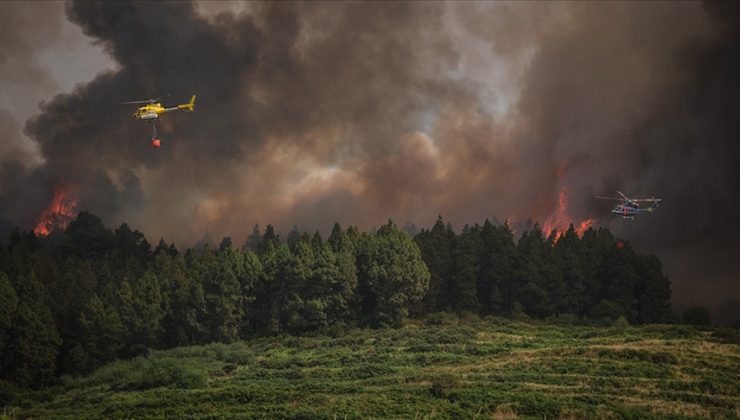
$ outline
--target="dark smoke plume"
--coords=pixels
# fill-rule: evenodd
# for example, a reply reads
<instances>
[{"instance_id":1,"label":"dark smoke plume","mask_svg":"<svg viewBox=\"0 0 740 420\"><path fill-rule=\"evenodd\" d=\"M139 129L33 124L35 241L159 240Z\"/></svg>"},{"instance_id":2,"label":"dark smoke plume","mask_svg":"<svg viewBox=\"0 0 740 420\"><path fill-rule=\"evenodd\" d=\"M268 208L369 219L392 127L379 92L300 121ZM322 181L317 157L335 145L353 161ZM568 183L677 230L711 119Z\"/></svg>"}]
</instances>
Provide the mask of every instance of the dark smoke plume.
<instances>
[{"instance_id":1,"label":"dark smoke plume","mask_svg":"<svg viewBox=\"0 0 740 420\"><path fill-rule=\"evenodd\" d=\"M67 5L67 17L101 45L119 66L66 94L53 97L26 126L26 133L38 143L44 163L30 169L13 159L5 160L0 173L0 215L29 228L60 180L80 185L80 207L99 215L111 226L125 220L151 236L191 244L205 235L245 238L255 223L327 231L334 221L368 228L389 218L428 227L440 213L456 227L488 218L543 221L555 210L561 187L569 190L569 214L576 218L594 217L645 252L658 253L673 281L676 304L711 303L740 295L737 202L740 178L740 155L735 133L740 52L738 7L731 3L518 3L250 3L243 13L202 14L197 4L185 2L74 2ZM133 109L116 103L168 94L170 104L197 92L196 113L166 115L159 127L164 147L155 151L146 146L151 127L130 117ZM665 200L660 211L634 221L608 220L609 203L594 201L593 195L614 194L617 189L634 196L658 196Z\"/></svg>"}]
</instances>

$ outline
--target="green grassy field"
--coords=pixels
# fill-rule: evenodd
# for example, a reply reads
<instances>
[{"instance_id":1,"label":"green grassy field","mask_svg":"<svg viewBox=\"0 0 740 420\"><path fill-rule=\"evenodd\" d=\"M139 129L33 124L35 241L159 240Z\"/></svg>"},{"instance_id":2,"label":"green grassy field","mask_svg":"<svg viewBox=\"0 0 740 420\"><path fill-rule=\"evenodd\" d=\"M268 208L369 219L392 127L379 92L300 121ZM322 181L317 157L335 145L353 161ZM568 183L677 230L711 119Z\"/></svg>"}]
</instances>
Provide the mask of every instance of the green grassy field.
<instances>
[{"instance_id":1,"label":"green grassy field","mask_svg":"<svg viewBox=\"0 0 740 420\"><path fill-rule=\"evenodd\" d=\"M740 349L737 330L698 330L688 326L596 327L551 325L534 322L518 322L496 318L461 320L454 316L434 316L424 321L411 321L400 329L352 330L339 336L281 337L261 338L246 342L187 347L153 352L146 358L110 364L83 378L66 378L56 387L23 395L4 411L7 417L80 418L204 417L313 418L341 419L348 418L551 418L740 417Z\"/></svg>"}]
</instances>

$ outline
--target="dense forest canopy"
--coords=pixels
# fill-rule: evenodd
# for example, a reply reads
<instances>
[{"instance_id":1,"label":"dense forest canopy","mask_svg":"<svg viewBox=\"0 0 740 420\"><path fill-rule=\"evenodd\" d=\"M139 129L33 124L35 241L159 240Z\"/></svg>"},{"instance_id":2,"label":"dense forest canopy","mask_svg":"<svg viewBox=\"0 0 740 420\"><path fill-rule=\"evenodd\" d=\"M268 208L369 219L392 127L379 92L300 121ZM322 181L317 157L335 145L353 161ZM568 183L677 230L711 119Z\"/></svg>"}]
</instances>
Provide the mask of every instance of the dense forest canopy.
<instances>
[{"instance_id":1,"label":"dense forest canopy","mask_svg":"<svg viewBox=\"0 0 740 420\"><path fill-rule=\"evenodd\" d=\"M14 230L7 245L0 248L0 373L2 381L25 387L40 387L62 374L84 373L113 360L147 353L147 349L216 342L229 342L262 334L284 333L299 334L313 331L338 332L350 326L377 327L399 326L404 319L442 311L471 312L483 315L523 316L610 322L622 316L631 323L671 322L670 285L656 256L642 255L604 229L589 229L580 238L572 227L562 235L546 237L537 224L516 240L509 226L486 221L481 225L467 226L458 234L440 217L431 229L422 229L414 238L390 221L375 232L361 232L353 226L343 230L337 223L327 238L293 229L283 242L269 224L263 232L257 227L241 247L226 236L218 246L202 244L182 252L162 239L154 248L142 233L123 224L112 232L93 214L83 211L60 233L44 238Z\"/></svg>"}]
</instances>

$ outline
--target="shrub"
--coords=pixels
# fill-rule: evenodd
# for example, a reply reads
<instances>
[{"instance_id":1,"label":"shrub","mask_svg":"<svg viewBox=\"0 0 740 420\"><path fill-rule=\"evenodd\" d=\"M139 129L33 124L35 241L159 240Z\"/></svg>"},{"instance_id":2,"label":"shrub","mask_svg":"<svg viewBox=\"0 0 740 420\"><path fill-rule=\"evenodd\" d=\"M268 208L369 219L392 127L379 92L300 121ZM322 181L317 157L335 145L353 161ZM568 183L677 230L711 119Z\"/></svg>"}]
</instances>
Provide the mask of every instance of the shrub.
<instances>
[{"instance_id":1,"label":"shrub","mask_svg":"<svg viewBox=\"0 0 740 420\"><path fill-rule=\"evenodd\" d=\"M459 381L454 375L449 373L446 373L441 375L434 378L431 386L430 391L432 395L438 398L447 398L452 390L459 387Z\"/></svg>"},{"instance_id":2,"label":"shrub","mask_svg":"<svg viewBox=\"0 0 740 420\"><path fill-rule=\"evenodd\" d=\"M151 359L140 357L131 361L123 362L116 362L100 369L90 377L91 384L110 384L112 389L127 390L141 390L167 386L173 386L177 388L200 388L205 386L207 382L207 375L201 369L182 359L168 358L157 358Z\"/></svg>"},{"instance_id":3,"label":"shrub","mask_svg":"<svg viewBox=\"0 0 740 420\"><path fill-rule=\"evenodd\" d=\"M227 374L231 373L235 371L237 367L238 366L232 363L227 363L222 367L222 371Z\"/></svg>"},{"instance_id":4,"label":"shrub","mask_svg":"<svg viewBox=\"0 0 740 420\"><path fill-rule=\"evenodd\" d=\"M740 344L740 335L736 329L732 328L719 328L713 332L712 337L720 342L731 344Z\"/></svg>"},{"instance_id":5,"label":"shrub","mask_svg":"<svg viewBox=\"0 0 740 420\"><path fill-rule=\"evenodd\" d=\"M666 331L659 338L667 340L674 339L690 339L698 337L699 333L696 329L690 326L682 325L672 325L667 327Z\"/></svg>"},{"instance_id":6,"label":"shrub","mask_svg":"<svg viewBox=\"0 0 740 420\"><path fill-rule=\"evenodd\" d=\"M578 325L583 324L581 320L577 315L570 313L566 313L558 315L552 315L546 318L546 323L554 325Z\"/></svg>"},{"instance_id":7,"label":"shrub","mask_svg":"<svg viewBox=\"0 0 740 420\"><path fill-rule=\"evenodd\" d=\"M444 312L439 312L431 314L427 317L426 323L429 325L449 325L457 323L458 320L457 315Z\"/></svg>"},{"instance_id":8,"label":"shrub","mask_svg":"<svg viewBox=\"0 0 740 420\"><path fill-rule=\"evenodd\" d=\"M469 311L461 311L458 315L459 319L467 323L475 322L479 322L481 320L479 315L477 313Z\"/></svg>"},{"instance_id":9,"label":"shrub","mask_svg":"<svg viewBox=\"0 0 740 420\"><path fill-rule=\"evenodd\" d=\"M684 313L683 318L683 323L691 325L711 325L711 317L708 309L702 306L695 306L687 309Z\"/></svg>"},{"instance_id":10,"label":"shrub","mask_svg":"<svg viewBox=\"0 0 740 420\"><path fill-rule=\"evenodd\" d=\"M601 300L591 311L591 317L597 324L605 326L611 325L611 323L619 318L619 317L624 315L624 311L617 303L606 300Z\"/></svg>"},{"instance_id":11,"label":"shrub","mask_svg":"<svg viewBox=\"0 0 740 420\"><path fill-rule=\"evenodd\" d=\"M388 365L378 364L363 364L356 368L351 369L346 372L346 376L353 379L366 379L375 377L383 375L388 375L396 373L396 369Z\"/></svg>"},{"instance_id":12,"label":"shrub","mask_svg":"<svg viewBox=\"0 0 740 420\"><path fill-rule=\"evenodd\" d=\"M625 332L623 331L630 325L626 318L623 315L613 322L612 327L617 330L621 332Z\"/></svg>"}]
</instances>

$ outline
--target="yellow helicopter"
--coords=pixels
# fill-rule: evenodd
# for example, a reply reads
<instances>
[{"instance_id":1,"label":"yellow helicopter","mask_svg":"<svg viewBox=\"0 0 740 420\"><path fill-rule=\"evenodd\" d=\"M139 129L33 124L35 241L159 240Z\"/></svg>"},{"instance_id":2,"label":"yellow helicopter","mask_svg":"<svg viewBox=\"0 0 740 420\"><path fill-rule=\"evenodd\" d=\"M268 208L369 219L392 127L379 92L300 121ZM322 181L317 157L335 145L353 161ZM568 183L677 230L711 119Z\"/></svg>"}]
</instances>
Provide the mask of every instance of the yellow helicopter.
<instances>
[{"instance_id":1,"label":"yellow helicopter","mask_svg":"<svg viewBox=\"0 0 740 420\"><path fill-rule=\"evenodd\" d=\"M185 104L181 104L171 107L165 107L158 101L162 99L162 97L147 100L122 102L119 104L138 104L145 103L146 105L140 107L132 114L136 119L145 120L152 120L153 134L151 143L154 148L158 148L161 146L161 142L157 134L156 121L160 115L177 110L182 110L188 112L193 112L194 110L196 96L194 93L189 102Z\"/></svg>"}]
</instances>

